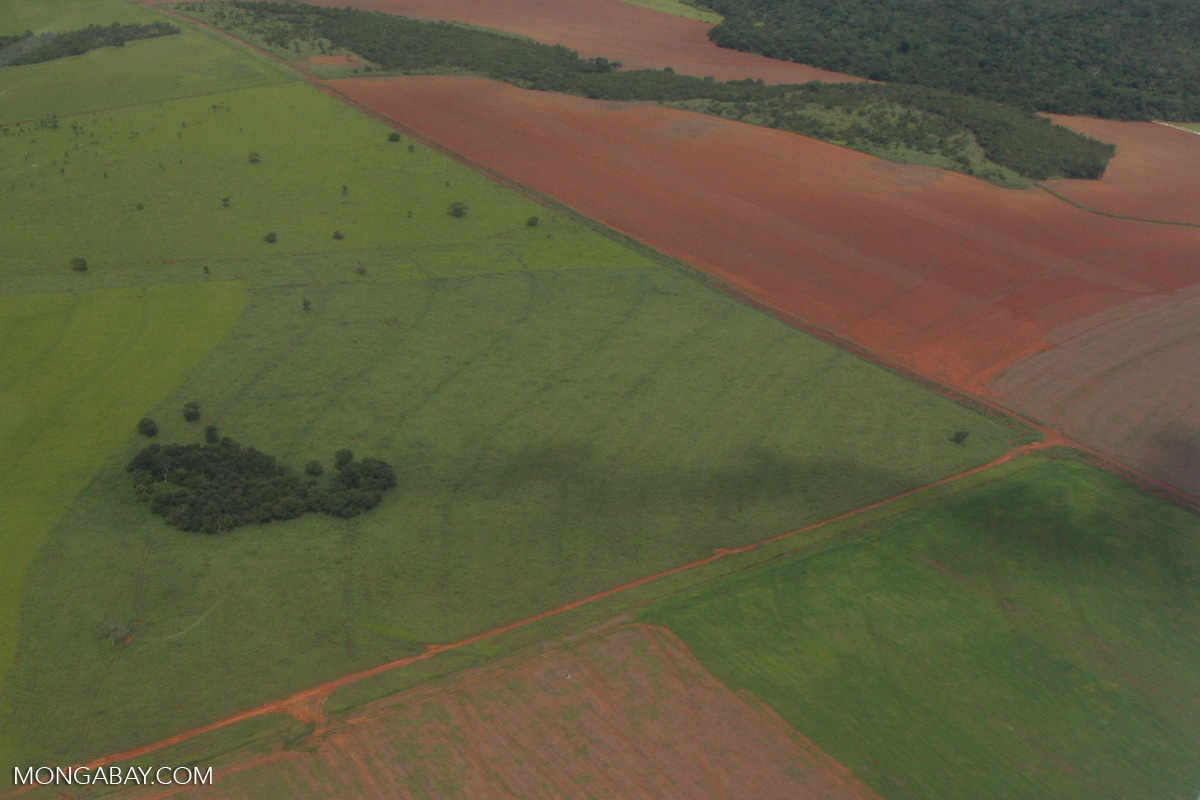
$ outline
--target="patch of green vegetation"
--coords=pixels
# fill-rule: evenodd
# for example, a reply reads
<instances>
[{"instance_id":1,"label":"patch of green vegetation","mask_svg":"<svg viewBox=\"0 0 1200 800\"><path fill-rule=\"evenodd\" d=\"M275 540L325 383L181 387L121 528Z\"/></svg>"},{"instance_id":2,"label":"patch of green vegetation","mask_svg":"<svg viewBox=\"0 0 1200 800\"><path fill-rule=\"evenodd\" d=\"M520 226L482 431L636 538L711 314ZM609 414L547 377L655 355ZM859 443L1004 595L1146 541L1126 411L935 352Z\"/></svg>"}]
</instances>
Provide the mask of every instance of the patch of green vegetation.
<instances>
[{"instance_id":1,"label":"patch of green vegetation","mask_svg":"<svg viewBox=\"0 0 1200 800\"><path fill-rule=\"evenodd\" d=\"M1043 461L1039 465L876 526L824 549L687 592L652 607L643 619L670 627L715 674L733 688L750 690L889 800L995 798L1191 797L1200 778L1194 747L1200 728L1200 638L1195 625L1200 605L1200 520L1077 461Z\"/></svg>"},{"instance_id":2,"label":"patch of green vegetation","mask_svg":"<svg viewBox=\"0 0 1200 800\"><path fill-rule=\"evenodd\" d=\"M93 24L142 24L152 21L162 21L162 16L137 5L121 0L13 0L6 0L0 7L0 36L21 34L29 31L38 34L49 31L62 32L81 29Z\"/></svg>"},{"instance_id":3,"label":"patch of green vegetation","mask_svg":"<svg viewBox=\"0 0 1200 800\"><path fill-rule=\"evenodd\" d=\"M723 46L884 81L922 85L1018 105L1027 109L1123 119L1194 118L1200 114L1200 30L1192 0L1157 0L1151 14L1141 0L1094 0L1084 5L1071 0L975 0L968 2L913 0L861 0L850 5L833 0L712 0L711 4L726 20L710 31L710 39Z\"/></svg>"},{"instance_id":4,"label":"patch of green vegetation","mask_svg":"<svg viewBox=\"0 0 1200 800\"><path fill-rule=\"evenodd\" d=\"M693 4L679 0L625 0L633 4L653 10L703 22L715 24L720 22L724 19L721 15L698 4Z\"/></svg>"},{"instance_id":5,"label":"patch of green vegetation","mask_svg":"<svg viewBox=\"0 0 1200 800\"><path fill-rule=\"evenodd\" d=\"M0 506L5 510L0 542L4 554L0 598L0 676L7 679L16 650L19 615L26 571L36 552L78 492L121 450L138 418L189 372L230 329L246 301L242 287L232 282L215 282L202 286L86 291L67 294L0 297L0 453ZM19 751L9 732L7 713L0 724L0 761L11 765Z\"/></svg>"},{"instance_id":6,"label":"patch of green vegetation","mask_svg":"<svg viewBox=\"0 0 1200 800\"><path fill-rule=\"evenodd\" d=\"M234 438L248 438L286 463L301 464L346 445L394 464L399 484L371 514L345 521L312 516L211 537L174 532L131 497L122 467L143 442L131 438L126 456L87 490L42 552L25 603L29 620L15 695L21 731L54 759L115 750L440 642L449 642L710 553L713 547L750 543L990 460L1025 432L967 410L664 268L647 266L629 252L630 268L527 271L514 259L509 275L401 280L343 272L316 276L305 267L271 262L275 283L256 289L242 322L204 365L152 414L167 441L199 440L201 430L178 417L183 401L202 400L205 420ZM124 648L95 633L99 624L138 620L136 637ZM546 222L529 229L520 215L519 234L544 237ZM960 428L972 431L964 446L949 441ZM476 243L465 239L459 257L469 261ZM572 248L559 257L586 259Z\"/></svg>"},{"instance_id":7,"label":"patch of green vegetation","mask_svg":"<svg viewBox=\"0 0 1200 800\"><path fill-rule=\"evenodd\" d=\"M39 34L28 33L9 36L0 36L0 67L28 65L81 55L93 50L105 47L123 47L127 42L180 34L179 29L165 22L157 22L145 25L113 23L107 26L92 25L79 30L60 33L50 32Z\"/></svg>"},{"instance_id":8,"label":"patch of green vegetation","mask_svg":"<svg viewBox=\"0 0 1200 800\"><path fill-rule=\"evenodd\" d=\"M185 22L179 35L133 42L118 48L103 48L78 56L45 63L0 69L0 124L35 120L158 102L183 97L194 97L234 89L295 81L296 76L266 57L214 33ZM43 30L73 30L91 23L161 24L166 18L160 13L123 2L110 3L123 13L109 13L109 2L94 5L73 3L63 9L63 23L34 27L35 34ZM26 32L24 27L0 29L0 34ZM8 141L0 151L10 149Z\"/></svg>"},{"instance_id":9,"label":"patch of green vegetation","mask_svg":"<svg viewBox=\"0 0 1200 800\"><path fill-rule=\"evenodd\" d=\"M230 3L183 4L181 10L285 53L304 44L329 42L343 50L354 52L385 70L404 73L471 72L537 90L561 92L598 99L677 103L691 101L693 109L828 140L884 157L899 151L906 162L934 156L949 168L1005 184L1014 184L1014 174L1039 180L1052 177L1099 178L1115 149L1018 108L915 86L872 84L820 84L766 86L760 81L717 82L664 70L619 71L605 58L582 59L570 49L451 24L422 22L375 12L236 0Z\"/></svg>"},{"instance_id":10,"label":"patch of green vegetation","mask_svg":"<svg viewBox=\"0 0 1200 800\"><path fill-rule=\"evenodd\" d=\"M568 224L539 205L410 140L389 141L389 128L306 86L298 84L208 96L60 121L56 126L10 126L0 132L1 215L9 235L0 256L0 272L69 270L70 258L86 258L92 278L114 267L198 259L267 258L312 252L358 253L381 246L398 252L397 261L458 273L551 268L577 264L645 263L626 249L576 224ZM462 219L447 215L449 204L463 201L470 210ZM533 229L525 224L530 215L541 215L545 222ZM269 232L277 233L274 244L263 241Z\"/></svg>"}]
</instances>

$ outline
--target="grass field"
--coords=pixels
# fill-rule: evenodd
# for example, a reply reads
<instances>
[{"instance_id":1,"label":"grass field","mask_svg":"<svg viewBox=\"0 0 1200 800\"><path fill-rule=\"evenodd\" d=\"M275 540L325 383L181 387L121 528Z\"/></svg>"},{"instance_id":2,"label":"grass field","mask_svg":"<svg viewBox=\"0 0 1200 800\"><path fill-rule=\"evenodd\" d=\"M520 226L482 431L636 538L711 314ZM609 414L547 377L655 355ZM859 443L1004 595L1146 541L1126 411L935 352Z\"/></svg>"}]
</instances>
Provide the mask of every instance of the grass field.
<instances>
[{"instance_id":1,"label":"grass field","mask_svg":"<svg viewBox=\"0 0 1200 800\"><path fill-rule=\"evenodd\" d=\"M268 58L188 23L172 20L182 33L154 39L131 42L123 47L98 49L79 56L27 66L0 68L0 124L37 120L53 115L62 116L160 102L177 98L199 96L246 87L279 84L296 78ZM31 0L15 0L0 4L0 34L21 33L28 29L76 30L93 23L105 25L112 22L147 23L166 19L163 14L126 2L107 0L87 4L76 2L35 3ZM5 140L0 152L11 149L12 139Z\"/></svg>"},{"instance_id":2,"label":"grass field","mask_svg":"<svg viewBox=\"0 0 1200 800\"><path fill-rule=\"evenodd\" d=\"M0 453L0 505L4 510L0 539L5 555L0 585L0 678L7 678L16 649L19 605L25 572L43 540L96 470L124 445L136 421L186 374L230 328L244 304L244 290L234 282L213 283L199 287L157 287L145 290L115 290L0 298ZM11 763L16 750L6 723L0 726L0 762Z\"/></svg>"},{"instance_id":3,"label":"grass field","mask_svg":"<svg viewBox=\"0 0 1200 800\"><path fill-rule=\"evenodd\" d=\"M302 84L221 94L99 114L63 122L56 131L27 126L0 139L1 214L11 235L0 257L0 274L65 270L72 257L85 257L95 272L122 266L201 259L266 258L309 252L353 252L376 248L397 248L438 264L461 264L466 257L482 271L502 270L517 260L533 269L582 261L593 266L631 261L630 252L579 225L557 224L554 213L421 146L387 141L388 128ZM467 216L456 219L446 213L453 200L467 203ZM531 215L544 220L537 229L525 226ZM268 232L277 232L277 244L263 242ZM464 257L463 242L471 243L471 254ZM455 252L450 262L437 253ZM335 229L346 237L335 242Z\"/></svg>"},{"instance_id":4,"label":"grass field","mask_svg":"<svg viewBox=\"0 0 1200 800\"><path fill-rule=\"evenodd\" d=\"M215 537L180 535L136 502L121 466L138 442L110 464L59 526L30 579L27 628L17 692L20 730L56 758L115 750L436 642L445 642L710 553L714 546L747 543L978 464L998 455L1019 432L924 391L661 267L527 271L516 261L507 275L401 280L381 265L358 277L349 268L314 281L310 269L272 263L275 284L256 289L236 330L157 412L164 442L200 435L178 415L181 403L195 398L222 432L298 465L344 446L394 462L402 485L369 515L346 522L314 517ZM140 622L129 648L113 648L94 631L109 619ZM973 431L963 447L948 441L957 428Z\"/></svg>"},{"instance_id":5,"label":"grass field","mask_svg":"<svg viewBox=\"0 0 1200 800\"><path fill-rule=\"evenodd\" d=\"M1200 639L1196 627L1200 565L1200 520L1079 463L1038 460L1035 467L885 523L861 537L666 600L644 616L680 634L704 664L730 685L753 692L890 800L1096 798L1148 797L1192 800L1200 779L1195 743L1200 732Z\"/></svg>"}]
</instances>

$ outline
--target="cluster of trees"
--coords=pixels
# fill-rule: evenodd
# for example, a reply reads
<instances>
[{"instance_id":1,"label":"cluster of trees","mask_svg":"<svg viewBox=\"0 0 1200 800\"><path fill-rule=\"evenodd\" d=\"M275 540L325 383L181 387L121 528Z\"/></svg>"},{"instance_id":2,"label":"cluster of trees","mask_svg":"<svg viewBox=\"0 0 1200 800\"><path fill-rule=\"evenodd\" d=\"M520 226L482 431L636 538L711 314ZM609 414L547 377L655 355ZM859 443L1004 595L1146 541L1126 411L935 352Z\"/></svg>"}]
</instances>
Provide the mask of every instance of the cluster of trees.
<instances>
[{"instance_id":1,"label":"cluster of trees","mask_svg":"<svg viewBox=\"0 0 1200 800\"><path fill-rule=\"evenodd\" d=\"M1200 119L1200 17L1192 0L1015 0L708 0L706 4L726 17L708 35L719 45L884 81L916 84L1014 104L1026 109L1124 119Z\"/></svg>"},{"instance_id":2,"label":"cluster of trees","mask_svg":"<svg viewBox=\"0 0 1200 800\"><path fill-rule=\"evenodd\" d=\"M126 469L133 474L136 497L150 501L150 509L179 530L217 534L243 525L293 519L311 511L344 518L360 515L380 504L384 492L398 483L393 466L378 458L355 459L349 449L336 452L332 477L322 483L316 479L323 472L318 462L309 462L305 476L297 475L270 456L226 437L212 443L215 434L205 444L165 445L152 444L140 451Z\"/></svg>"},{"instance_id":3,"label":"cluster of trees","mask_svg":"<svg viewBox=\"0 0 1200 800\"><path fill-rule=\"evenodd\" d=\"M82 54L103 47L122 46L129 41L152 38L179 33L179 28L164 22L155 22L143 25L114 23L108 26L89 25L86 29L62 33L49 32L35 35L31 32L15 36L0 36L0 67L34 64Z\"/></svg>"},{"instance_id":4,"label":"cluster of trees","mask_svg":"<svg viewBox=\"0 0 1200 800\"><path fill-rule=\"evenodd\" d=\"M660 70L617 71L619 64L602 58L584 59L566 48L444 23L427 23L374 12L238 0L227 5L192 7L209 18L248 32L281 49L296 41L326 41L356 53L392 72L468 71L532 88L600 99L699 104L696 109L790 131L885 155L901 148L942 157L950 168L974 174L980 164L967 153L980 150L987 161L1036 180L1058 177L1095 178L1103 174L1114 149L1016 107L917 86L885 84L821 84L768 86L759 81L722 82Z\"/></svg>"}]
</instances>

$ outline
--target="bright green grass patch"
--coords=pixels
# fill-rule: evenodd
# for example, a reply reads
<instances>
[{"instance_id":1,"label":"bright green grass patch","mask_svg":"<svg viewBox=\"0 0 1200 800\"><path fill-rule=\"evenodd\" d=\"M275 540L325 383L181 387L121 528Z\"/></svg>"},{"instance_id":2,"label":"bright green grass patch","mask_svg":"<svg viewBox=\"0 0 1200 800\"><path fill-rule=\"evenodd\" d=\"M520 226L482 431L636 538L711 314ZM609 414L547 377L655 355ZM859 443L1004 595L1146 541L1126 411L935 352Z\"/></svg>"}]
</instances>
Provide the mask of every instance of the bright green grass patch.
<instances>
[{"instance_id":1,"label":"bright green grass patch","mask_svg":"<svg viewBox=\"0 0 1200 800\"><path fill-rule=\"evenodd\" d=\"M471 634L711 553L712 548L752 542L993 459L1021 432L957 405L663 268L579 269L440 279L388 280L339 272L315 282L308 266L290 272L283 261L272 266L278 283L256 290L241 322L205 365L155 412L164 441L197 439L205 423L296 466L345 447L395 463L401 484L370 514L344 522L318 516L210 537L176 532L135 500L124 464L142 442L134 440L66 517L38 562L27 599L28 618L16 696L21 731L53 758L69 759L144 742L347 672ZM134 643L122 650L95 633L100 622L139 622ZM180 405L198 399L205 417L195 425L182 422ZM958 428L973 431L965 446L948 441Z\"/></svg>"},{"instance_id":2,"label":"bright green grass patch","mask_svg":"<svg viewBox=\"0 0 1200 800\"><path fill-rule=\"evenodd\" d=\"M666 600L644 616L679 633L703 662L730 686L748 689L890 800L932 800L1154 797L1191 800L1200 781L1196 744L1200 729L1200 632L1200 520L1075 461L1048 463L887 522L863 537Z\"/></svg>"},{"instance_id":3,"label":"bright green grass patch","mask_svg":"<svg viewBox=\"0 0 1200 800\"><path fill-rule=\"evenodd\" d=\"M0 505L4 510L0 531L0 547L4 551L0 576L0 675L7 677L16 647L21 591L25 572L47 533L55 526L75 495L126 441L135 422L185 375L227 333L244 305L244 290L234 282L197 286L85 292L71 295L0 297L0 453ZM12 764L13 742L6 736L0 740L0 762ZM36 615L29 618L34 626L41 623Z\"/></svg>"},{"instance_id":4,"label":"bright green grass patch","mask_svg":"<svg viewBox=\"0 0 1200 800\"><path fill-rule=\"evenodd\" d=\"M0 69L0 123L12 123L158 102L183 97L194 97L241 88L296 81L294 74L267 58L214 33L177 20L170 20L181 29L181 34L132 42L122 47L103 48L78 56L33 65ZM118 16L80 11L67 24L48 26L57 29L78 29L89 21L106 24L115 21L145 23L165 20L164 15L127 3L113 3L126 12ZM12 150L13 140L0 139L0 178L9 178L6 152ZM14 33L25 31L18 26ZM74 142L65 142L64 149Z\"/></svg>"},{"instance_id":5,"label":"bright green grass patch","mask_svg":"<svg viewBox=\"0 0 1200 800\"><path fill-rule=\"evenodd\" d=\"M94 272L121 266L201 259L260 258L312 252L348 252L381 247L402 249L414 260L469 262L484 271L554 268L579 263L595 266L649 262L579 224L567 224L543 207L422 146L388 141L389 128L304 85L295 84L178 101L64 121L56 131L26 126L0 139L0 217L5 220L6 244L0 254L0 273L64 271L73 257L86 257ZM466 217L452 218L446 211L454 200L468 205ZM537 228L525 225L532 215L543 220ZM278 235L275 245L263 241L271 231Z\"/></svg>"},{"instance_id":6,"label":"bright green grass patch","mask_svg":"<svg viewBox=\"0 0 1200 800\"><path fill-rule=\"evenodd\" d=\"M1176 127L1184 128L1188 130L1200 133L1200 122L1175 122L1170 124Z\"/></svg>"},{"instance_id":7,"label":"bright green grass patch","mask_svg":"<svg viewBox=\"0 0 1200 800\"><path fill-rule=\"evenodd\" d=\"M692 5L681 0L626 0L632 4L658 11L664 12L691 19L714 24L721 22L724 18L719 14L710 10Z\"/></svg>"}]
</instances>

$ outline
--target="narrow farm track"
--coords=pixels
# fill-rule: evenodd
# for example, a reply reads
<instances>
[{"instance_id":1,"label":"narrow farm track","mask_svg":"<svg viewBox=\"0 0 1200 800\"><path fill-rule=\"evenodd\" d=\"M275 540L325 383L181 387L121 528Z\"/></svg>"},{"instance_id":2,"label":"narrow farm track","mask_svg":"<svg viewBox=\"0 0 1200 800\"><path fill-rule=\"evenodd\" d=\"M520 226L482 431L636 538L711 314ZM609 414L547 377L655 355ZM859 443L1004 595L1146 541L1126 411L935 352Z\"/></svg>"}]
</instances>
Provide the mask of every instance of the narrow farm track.
<instances>
[{"instance_id":1,"label":"narrow farm track","mask_svg":"<svg viewBox=\"0 0 1200 800\"><path fill-rule=\"evenodd\" d=\"M1063 437L1051 434L1042 440L1016 448L990 462L817 522L744 546L730 549L718 548L708 557L658 572L448 644L431 645L421 654L398 659L313 686L281 699L236 713L212 722L143 746L97 758L79 766L93 769L149 755L168 747L183 743L202 735L248 720L274 714L288 715L298 722L315 727L310 737L321 737L329 731L330 722L323 708L332 692L372 677L429 659L441 653L460 649L568 612L679 573L705 566L721 559L755 550L771 543L814 531L980 473L1028 454L1069 444ZM15 797L27 791L27 787L4 796Z\"/></svg>"}]
</instances>

